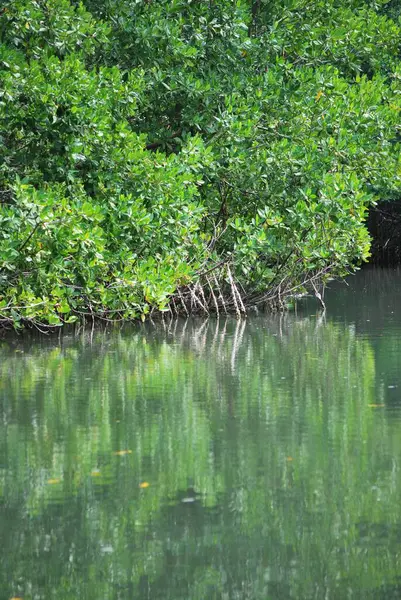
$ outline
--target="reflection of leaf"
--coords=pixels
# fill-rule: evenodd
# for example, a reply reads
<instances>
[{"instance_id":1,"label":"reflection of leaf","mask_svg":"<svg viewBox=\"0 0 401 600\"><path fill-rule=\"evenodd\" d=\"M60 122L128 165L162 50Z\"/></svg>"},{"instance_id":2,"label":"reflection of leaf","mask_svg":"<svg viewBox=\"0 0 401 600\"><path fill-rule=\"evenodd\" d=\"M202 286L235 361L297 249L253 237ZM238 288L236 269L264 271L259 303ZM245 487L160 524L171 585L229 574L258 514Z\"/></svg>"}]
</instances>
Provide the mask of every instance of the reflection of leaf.
<instances>
[{"instance_id":1,"label":"reflection of leaf","mask_svg":"<svg viewBox=\"0 0 401 600\"><path fill-rule=\"evenodd\" d=\"M147 488L151 485L147 482L143 482L139 484L139 487L142 489Z\"/></svg>"},{"instance_id":2,"label":"reflection of leaf","mask_svg":"<svg viewBox=\"0 0 401 600\"><path fill-rule=\"evenodd\" d=\"M46 482L49 484L57 484L61 482L61 479L59 478L51 478Z\"/></svg>"},{"instance_id":3,"label":"reflection of leaf","mask_svg":"<svg viewBox=\"0 0 401 600\"><path fill-rule=\"evenodd\" d=\"M287 459L287 461L293 461L293 458L290 456L288 456Z\"/></svg>"},{"instance_id":4,"label":"reflection of leaf","mask_svg":"<svg viewBox=\"0 0 401 600\"><path fill-rule=\"evenodd\" d=\"M133 453L132 452L132 450L121 450L113 453L114 455L121 456L125 455Z\"/></svg>"},{"instance_id":5,"label":"reflection of leaf","mask_svg":"<svg viewBox=\"0 0 401 600\"><path fill-rule=\"evenodd\" d=\"M370 407L376 408L385 407L385 404L368 404L369 408Z\"/></svg>"}]
</instances>

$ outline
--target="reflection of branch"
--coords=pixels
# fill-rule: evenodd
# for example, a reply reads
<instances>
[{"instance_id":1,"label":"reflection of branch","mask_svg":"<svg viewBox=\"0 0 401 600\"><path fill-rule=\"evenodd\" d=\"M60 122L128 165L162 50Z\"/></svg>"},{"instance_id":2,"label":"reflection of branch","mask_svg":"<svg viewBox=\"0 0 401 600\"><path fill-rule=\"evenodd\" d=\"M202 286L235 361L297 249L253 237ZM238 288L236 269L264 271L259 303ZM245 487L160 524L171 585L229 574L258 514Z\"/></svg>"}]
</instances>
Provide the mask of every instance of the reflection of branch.
<instances>
[{"instance_id":1,"label":"reflection of branch","mask_svg":"<svg viewBox=\"0 0 401 600\"><path fill-rule=\"evenodd\" d=\"M235 374L235 363L238 352L241 345L246 324L246 320L237 320L233 343L232 351L231 356L231 361L230 361L232 373Z\"/></svg>"},{"instance_id":2,"label":"reflection of branch","mask_svg":"<svg viewBox=\"0 0 401 600\"><path fill-rule=\"evenodd\" d=\"M219 357L221 357L223 353L222 354L223 345L225 341L226 334L227 328L227 319L225 319L223 329L220 336L220 341L217 353L218 358ZM216 326L219 328L219 325Z\"/></svg>"},{"instance_id":3,"label":"reflection of branch","mask_svg":"<svg viewBox=\"0 0 401 600\"><path fill-rule=\"evenodd\" d=\"M207 333L209 326L209 320L207 317L206 319L201 326L197 331L195 336L194 338L197 350L198 351L202 352L205 350L206 346Z\"/></svg>"}]
</instances>

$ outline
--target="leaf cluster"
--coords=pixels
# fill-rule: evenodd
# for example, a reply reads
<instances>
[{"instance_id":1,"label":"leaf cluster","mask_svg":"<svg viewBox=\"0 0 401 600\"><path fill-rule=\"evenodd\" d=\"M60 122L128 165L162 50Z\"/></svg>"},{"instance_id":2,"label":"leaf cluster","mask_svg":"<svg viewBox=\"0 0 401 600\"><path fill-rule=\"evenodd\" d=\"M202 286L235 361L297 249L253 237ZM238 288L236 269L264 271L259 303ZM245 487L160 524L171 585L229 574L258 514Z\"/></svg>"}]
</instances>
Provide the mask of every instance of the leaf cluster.
<instances>
[{"instance_id":1,"label":"leaf cluster","mask_svg":"<svg viewBox=\"0 0 401 600\"><path fill-rule=\"evenodd\" d=\"M196 3L189 0L87 0L83 3L70 0L13 0L4 3L0 15L0 317L4 323L39 322L56 325L84 314L106 318L143 317L153 309L166 310L176 291L219 263L229 263L238 283L248 290L262 292L283 278L299 291L310 275L320 271L340 276L369 256L369 237L364 223L369 205L381 199L396 199L400 190L400 29L392 2L370 1L246 0Z\"/></svg>"}]
</instances>

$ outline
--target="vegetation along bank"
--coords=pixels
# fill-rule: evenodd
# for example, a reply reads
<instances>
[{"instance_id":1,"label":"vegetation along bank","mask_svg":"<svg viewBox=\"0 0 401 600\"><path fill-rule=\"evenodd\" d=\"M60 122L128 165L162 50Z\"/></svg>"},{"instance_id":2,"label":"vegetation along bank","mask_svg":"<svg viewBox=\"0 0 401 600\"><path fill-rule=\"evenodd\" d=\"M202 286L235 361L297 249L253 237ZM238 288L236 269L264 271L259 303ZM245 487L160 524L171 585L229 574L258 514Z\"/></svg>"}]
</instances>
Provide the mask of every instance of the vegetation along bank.
<instances>
[{"instance_id":1,"label":"vegetation along bank","mask_svg":"<svg viewBox=\"0 0 401 600\"><path fill-rule=\"evenodd\" d=\"M365 222L369 208L380 200L390 204L400 198L401 57L400 4L395 0L224 0L209 2L185 0L4 0L0 9L0 322L4 325L63 325L85 316L107 319L144 319L153 311L243 313L250 304L283 305L289 296L311 288L317 291L327 278L342 276L369 257L370 239Z\"/></svg>"}]
</instances>

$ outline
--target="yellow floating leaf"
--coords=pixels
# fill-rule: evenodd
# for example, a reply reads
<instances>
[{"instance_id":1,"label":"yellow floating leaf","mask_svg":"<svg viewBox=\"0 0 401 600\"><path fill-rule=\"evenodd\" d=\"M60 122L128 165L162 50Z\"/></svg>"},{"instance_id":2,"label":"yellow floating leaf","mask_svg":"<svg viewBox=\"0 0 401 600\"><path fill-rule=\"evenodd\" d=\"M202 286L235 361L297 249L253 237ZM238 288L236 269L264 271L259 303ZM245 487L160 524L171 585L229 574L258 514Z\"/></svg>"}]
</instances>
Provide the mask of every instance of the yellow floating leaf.
<instances>
[{"instance_id":1,"label":"yellow floating leaf","mask_svg":"<svg viewBox=\"0 0 401 600\"><path fill-rule=\"evenodd\" d=\"M293 459L291 456L290 456L288 456L286 460L289 462L294 460Z\"/></svg>"},{"instance_id":2,"label":"yellow floating leaf","mask_svg":"<svg viewBox=\"0 0 401 600\"><path fill-rule=\"evenodd\" d=\"M23 600L23 598L21 597L14 597L10 598L10 600Z\"/></svg>"},{"instance_id":3,"label":"yellow floating leaf","mask_svg":"<svg viewBox=\"0 0 401 600\"><path fill-rule=\"evenodd\" d=\"M142 489L147 488L151 485L149 483L145 481L145 482L140 483L139 486Z\"/></svg>"},{"instance_id":4,"label":"yellow floating leaf","mask_svg":"<svg viewBox=\"0 0 401 600\"><path fill-rule=\"evenodd\" d=\"M380 407L385 407L385 404L368 404L369 407L379 408Z\"/></svg>"},{"instance_id":5,"label":"yellow floating leaf","mask_svg":"<svg viewBox=\"0 0 401 600\"><path fill-rule=\"evenodd\" d=\"M91 472L91 476L93 477L97 477L101 476L101 472L97 470L95 470Z\"/></svg>"},{"instance_id":6,"label":"yellow floating leaf","mask_svg":"<svg viewBox=\"0 0 401 600\"><path fill-rule=\"evenodd\" d=\"M132 454L132 450L121 450L113 453L114 455L119 456L123 456L128 454Z\"/></svg>"},{"instance_id":7,"label":"yellow floating leaf","mask_svg":"<svg viewBox=\"0 0 401 600\"><path fill-rule=\"evenodd\" d=\"M47 482L49 484L57 484L61 482L61 479L59 478L50 478L52 479L48 479Z\"/></svg>"}]
</instances>

